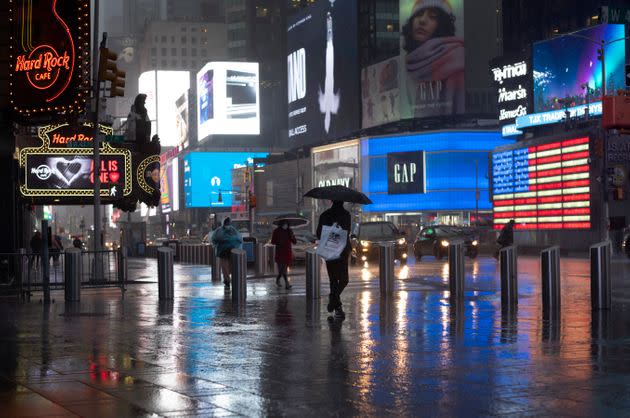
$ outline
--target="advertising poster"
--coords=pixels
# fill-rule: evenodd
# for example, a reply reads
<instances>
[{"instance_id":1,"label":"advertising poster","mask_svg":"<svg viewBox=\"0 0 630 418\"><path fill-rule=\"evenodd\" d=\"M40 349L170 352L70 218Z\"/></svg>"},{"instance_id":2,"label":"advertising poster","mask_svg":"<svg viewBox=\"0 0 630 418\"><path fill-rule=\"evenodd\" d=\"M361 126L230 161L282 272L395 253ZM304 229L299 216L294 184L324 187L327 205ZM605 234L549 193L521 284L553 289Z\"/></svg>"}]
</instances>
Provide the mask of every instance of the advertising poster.
<instances>
[{"instance_id":1,"label":"advertising poster","mask_svg":"<svg viewBox=\"0 0 630 418\"><path fill-rule=\"evenodd\" d=\"M603 93L602 74L602 66L598 56L599 43L602 39L607 42L614 41L605 47L606 63L606 78L607 92L611 93L625 86L625 32L624 24L604 24L579 31L573 36L566 35L533 44L534 86L534 109L536 113L576 106L599 100Z\"/></svg>"},{"instance_id":2,"label":"advertising poster","mask_svg":"<svg viewBox=\"0 0 630 418\"><path fill-rule=\"evenodd\" d=\"M387 153L387 167L388 173L387 177L388 187L388 194L392 195L397 194L406 194L425 193L425 153L422 151L412 151L408 152Z\"/></svg>"},{"instance_id":3,"label":"advertising poster","mask_svg":"<svg viewBox=\"0 0 630 418\"><path fill-rule=\"evenodd\" d=\"M400 57L395 57L362 69L361 77L362 99L362 128L368 128L400 120L400 90L399 86L400 66Z\"/></svg>"},{"instance_id":4,"label":"advertising poster","mask_svg":"<svg viewBox=\"0 0 630 418\"><path fill-rule=\"evenodd\" d=\"M153 136L156 132L160 138L161 147L173 147L178 145L179 135L177 124L177 120L179 113L176 103L177 99L190 88L190 75L188 71L148 71L141 74L139 78L139 92L147 95L146 104L147 111L152 123L151 131Z\"/></svg>"},{"instance_id":5,"label":"advertising poster","mask_svg":"<svg viewBox=\"0 0 630 418\"><path fill-rule=\"evenodd\" d=\"M324 142L350 133L359 129L359 91L357 21L357 2L353 0L318 0L303 11L290 18L288 22L287 44L288 96L288 117L289 139L305 144Z\"/></svg>"},{"instance_id":6,"label":"advertising poster","mask_svg":"<svg viewBox=\"0 0 630 418\"><path fill-rule=\"evenodd\" d=\"M177 145L180 151L186 148L190 145L189 138L189 104L188 91L186 91L176 100L175 104L177 109L176 119Z\"/></svg>"},{"instance_id":7,"label":"advertising poster","mask_svg":"<svg viewBox=\"0 0 630 418\"><path fill-rule=\"evenodd\" d=\"M161 196L160 200L162 213L166 214L167 213L174 212L179 210L179 161L177 157L160 164L160 190Z\"/></svg>"},{"instance_id":8,"label":"advertising poster","mask_svg":"<svg viewBox=\"0 0 630 418\"><path fill-rule=\"evenodd\" d=\"M260 135L259 80L259 68L258 63L239 62L209 62L197 74L197 92L198 142L211 135Z\"/></svg>"},{"instance_id":9,"label":"advertising poster","mask_svg":"<svg viewBox=\"0 0 630 418\"><path fill-rule=\"evenodd\" d=\"M454 115L465 113L465 75L464 24L464 0L400 0L401 50L401 117L405 119Z\"/></svg>"}]
</instances>

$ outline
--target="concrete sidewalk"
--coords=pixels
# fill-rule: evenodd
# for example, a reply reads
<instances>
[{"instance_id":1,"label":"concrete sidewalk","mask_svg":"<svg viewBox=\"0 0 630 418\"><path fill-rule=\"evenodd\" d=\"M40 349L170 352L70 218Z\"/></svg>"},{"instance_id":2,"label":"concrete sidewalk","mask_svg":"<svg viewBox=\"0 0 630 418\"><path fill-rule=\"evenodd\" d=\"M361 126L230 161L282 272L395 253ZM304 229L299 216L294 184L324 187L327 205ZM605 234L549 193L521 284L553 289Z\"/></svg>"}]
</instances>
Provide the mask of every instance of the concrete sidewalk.
<instances>
[{"instance_id":1,"label":"concrete sidewalk","mask_svg":"<svg viewBox=\"0 0 630 418\"><path fill-rule=\"evenodd\" d=\"M625 416L630 406L630 348L628 312L628 264L614 263L615 307L610 313L591 317L587 260L563 260L561 321L549 324L541 320L539 267L537 258L519 258L519 308L516 315L502 315L496 261L489 257L467 262L467 289L464 306L450 306L447 289L448 264L431 260L397 270L397 292L389 299L381 299L375 269L352 269L350 284L343 295L346 321L328 321L323 297L313 311L305 299L304 276L293 276L293 290L277 289L273 279L250 279L246 304L240 311L232 308L230 294L221 283L212 283L208 266L176 265L175 301L161 304L157 299L156 268L154 261L130 260L130 278L148 283L130 286L123 300L116 289L84 290L80 304L64 304L62 292L52 292L56 302L44 307L37 294L29 304L7 303L0 304L0 401L3 416L236 416ZM322 272L322 295L327 295L325 268Z\"/></svg>"}]
</instances>

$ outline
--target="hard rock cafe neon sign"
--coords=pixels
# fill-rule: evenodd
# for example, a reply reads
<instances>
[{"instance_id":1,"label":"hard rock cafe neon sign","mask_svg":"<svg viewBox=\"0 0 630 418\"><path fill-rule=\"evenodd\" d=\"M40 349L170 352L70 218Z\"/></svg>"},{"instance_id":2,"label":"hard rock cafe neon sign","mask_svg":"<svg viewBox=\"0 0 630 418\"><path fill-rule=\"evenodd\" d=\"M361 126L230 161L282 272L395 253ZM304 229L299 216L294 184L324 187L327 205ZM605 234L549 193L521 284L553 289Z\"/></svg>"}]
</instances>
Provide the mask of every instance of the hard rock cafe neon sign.
<instances>
[{"instance_id":1,"label":"hard rock cafe neon sign","mask_svg":"<svg viewBox=\"0 0 630 418\"><path fill-rule=\"evenodd\" d=\"M9 0L11 32L10 39L10 99L13 111L24 116L28 116L39 112L58 113L70 113L80 111L85 103L87 95L87 77L89 58L90 24L89 3L85 0Z\"/></svg>"}]
</instances>

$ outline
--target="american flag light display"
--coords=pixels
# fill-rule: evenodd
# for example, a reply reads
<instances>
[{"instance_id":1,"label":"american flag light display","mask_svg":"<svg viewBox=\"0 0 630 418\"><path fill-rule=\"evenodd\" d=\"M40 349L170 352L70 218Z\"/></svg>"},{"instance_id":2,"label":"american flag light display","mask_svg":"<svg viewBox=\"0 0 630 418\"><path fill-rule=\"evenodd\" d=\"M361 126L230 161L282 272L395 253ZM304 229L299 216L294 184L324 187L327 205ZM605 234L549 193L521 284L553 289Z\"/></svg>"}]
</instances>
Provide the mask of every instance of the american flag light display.
<instances>
[{"instance_id":1,"label":"american flag light display","mask_svg":"<svg viewBox=\"0 0 630 418\"><path fill-rule=\"evenodd\" d=\"M589 137L583 137L493 153L492 159L493 183L494 229L500 229L511 219L515 219L515 229L587 229L591 227L589 161Z\"/></svg>"}]
</instances>

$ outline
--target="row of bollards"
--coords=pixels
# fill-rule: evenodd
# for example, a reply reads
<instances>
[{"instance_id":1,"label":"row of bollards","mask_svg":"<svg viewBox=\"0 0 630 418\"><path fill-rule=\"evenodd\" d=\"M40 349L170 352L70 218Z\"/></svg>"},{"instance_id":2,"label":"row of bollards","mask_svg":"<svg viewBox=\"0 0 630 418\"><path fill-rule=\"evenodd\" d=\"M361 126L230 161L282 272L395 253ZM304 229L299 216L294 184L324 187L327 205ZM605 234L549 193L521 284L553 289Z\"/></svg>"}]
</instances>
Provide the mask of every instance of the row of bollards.
<instances>
[{"instance_id":1,"label":"row of bollards","mask_svg":"<svg viewBox=\"0 0 630 418\"><path fill-rule=\"evenodd\" d=\"M277 267L275 261L275 252L276 248L275 245L262 243L258 243L256 246L255 263L255 268L257 276L262 276L275 275L277 272Z\"/></svg>"},{"instance_id":2,"label":"row of bollards","mask_svg":"<svg viewBox=\"0 0 630 418\"><path fill-rule=\"evenodd\" d=\"M209 244L181 244L179 247L179 262L203 265L212 265L212 260L214 256L214 247Z\"/></svg>"}]
</instances>

